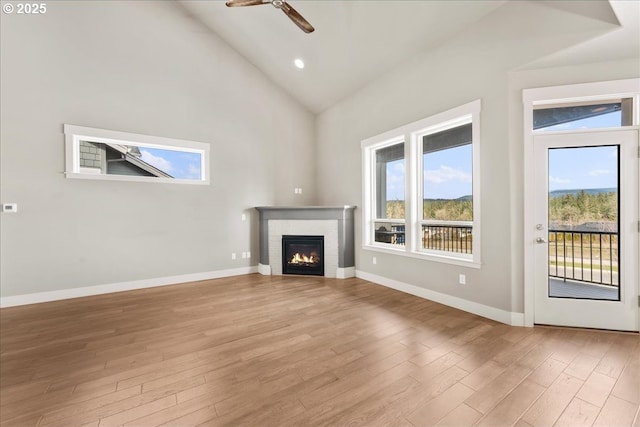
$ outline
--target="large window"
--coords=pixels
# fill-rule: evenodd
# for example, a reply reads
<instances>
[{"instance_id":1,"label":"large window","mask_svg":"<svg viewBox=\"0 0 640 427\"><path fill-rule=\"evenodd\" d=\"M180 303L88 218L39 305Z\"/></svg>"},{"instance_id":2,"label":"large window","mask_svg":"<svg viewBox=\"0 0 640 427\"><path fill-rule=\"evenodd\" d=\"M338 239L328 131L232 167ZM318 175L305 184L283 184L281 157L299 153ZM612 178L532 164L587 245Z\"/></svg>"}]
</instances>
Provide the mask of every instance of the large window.
<instances>
[{"instance_id":1,"label":"large window","mask_svg":"<svg viewBox=\"0 0 640 427\"><path fill-rule=\"evenodd\" d=\"M209 144L197 142L75 126L66 124L64 128L66 139L66 177L74 178L139 181L202 184L209 184Z\"/></svg>"},{"instance_id":2,"label":"large window","mask_svg":"<svg viewBox=\"0 0 640 427\"><path fill-rule=\"evenodd\" d=\"M421 249L468 254L473 254L473 160L472 123L467 123L422 136L422 187Z\"/></svg>"},{"instance_id":3,"label":"large window","mask_svg":"<svg viewBox=\"0 0 640 427\"><path fill-rule=\"evenodd\" d=\"M364 187L363 202L364 209L363 234L364 248L454 263L480 264L479 193L479 124L480 100L459 107L362 141L363 155Z\"/></svg>"}]
</instances>

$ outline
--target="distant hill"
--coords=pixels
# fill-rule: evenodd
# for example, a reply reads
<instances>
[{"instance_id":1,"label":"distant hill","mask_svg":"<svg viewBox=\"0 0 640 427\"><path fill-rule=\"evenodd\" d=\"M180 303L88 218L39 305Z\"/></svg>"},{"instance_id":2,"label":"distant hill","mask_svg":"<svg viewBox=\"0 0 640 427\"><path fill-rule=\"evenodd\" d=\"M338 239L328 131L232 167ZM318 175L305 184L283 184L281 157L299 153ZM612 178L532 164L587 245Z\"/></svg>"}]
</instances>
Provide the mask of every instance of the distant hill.
<instances>
[{"instance_id":1,"label":"distant hill","mask_svg":"<svg viewBox=\"0 0 640 427\"><path fill-rule=\"evenodd\" d=\"M595 189L578 189L556 190L549 193L551 199L552 198L561 197L566 195L570 195L577 196L580 192L584 191L587 195L596 195L604 193L616 193L618 189L614 188L599 188ZM472 201L473 198L472 195L466 195L458 198L452 199L424 199L424 201L429 202L461 201Z\"/></svg>"},{"instance_id":2,"label":"distant hill","mask_svg":"<svg viewBox=\"0 0 640 427\"><path fill-rule=\"evenodd\" d=\"M583 191L587 194L592 195L597 195L603 193L613 193L617 192L617 188L601 188L597 189L583 189L561 190L556 190L549 193L550 198L561 197L567 195L571 195L575 196L579 194L579 193Z\"/></svg>"},{"instance_id":3,"label":"distant hill","mask_svg":"<svg viewBox=\"0 0 640 427\"><path fill-rule=\"evenodd\" d=\"M444 199L438 198L440 199L435 199L427 198L429 199L424 199L424 201L429 202L439 202L458 201L472 201L473 198L472 195L465 195L467 196L462 196L458 198L452 199Z\"/></svg>"}]
</instances>

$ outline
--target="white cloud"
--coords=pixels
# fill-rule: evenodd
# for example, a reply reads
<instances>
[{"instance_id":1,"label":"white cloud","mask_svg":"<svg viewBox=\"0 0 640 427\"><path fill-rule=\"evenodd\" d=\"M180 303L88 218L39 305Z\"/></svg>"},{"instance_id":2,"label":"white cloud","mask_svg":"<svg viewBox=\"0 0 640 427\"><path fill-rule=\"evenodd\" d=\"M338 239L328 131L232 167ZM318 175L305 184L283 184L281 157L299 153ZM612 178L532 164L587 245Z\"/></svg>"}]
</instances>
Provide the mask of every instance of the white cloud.
<instances>
[{"instance_id":1,"label":"white cloud","mask_svg":"<svg viewBox=\"0 0 640 427\"><path fill-rule=\"evenodd\" d=\"M597 169L589 172L589 175L592 176L597 176L606 175L611 173L611 171L606 169Z\"/></svg>"},{"instance_id":2,"label":"white cloud","mask_svg":"<svg viewBox=\"0 0 640 427\"><path fill-rule=\"evenodd\" d=\"M552 176L549 176L549 181L550 183L561 184L567 184L571 182L569 179L565 179Z\"/></svg>"},{"instance_id":3,"label":"white cloud","mask_svg":"<svg viewBox=\"0 0 640 427\"><path fill-rule=\"evenodd\" d=\"M434 184L440 184L451 181L472 182L472 178L471 174L461 170L455 169L449 166L441 165L438 169L432 170L426 170L424 173L424 181Z\"/></svg>"},{"instance_id":4,"label":"white cloud","mask_svg":"<svg viewBox=\"0 0 640 427\"><path fill-rule=\"evenodd\" d=\"M142 153L141 159L146 162L167 173L170 173L172 169L172 165L170 161L158 156L156 156L145 150L141 150L141 155Z\"/></svg>"}]
</instances>

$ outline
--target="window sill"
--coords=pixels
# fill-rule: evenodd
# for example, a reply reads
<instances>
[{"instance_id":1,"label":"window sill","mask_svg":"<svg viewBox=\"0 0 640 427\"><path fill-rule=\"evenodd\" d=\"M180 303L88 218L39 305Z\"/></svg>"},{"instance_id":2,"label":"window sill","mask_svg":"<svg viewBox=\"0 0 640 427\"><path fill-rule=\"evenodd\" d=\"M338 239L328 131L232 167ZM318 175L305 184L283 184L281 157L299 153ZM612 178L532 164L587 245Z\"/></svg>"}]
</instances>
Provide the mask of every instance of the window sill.
<instances>
[{"instance_id":1,"label":"window sill","mask_svg":"<svg viewBox=\"0 0 640 427\"><path fill-rule=\"evenodd\" d=\"M209 185L209 180L197 180L179 179L169 178L147 177L128 175L109 175L89 173L66 172L65 174L66 178L76 179L95 180L115 181L144 182L179 184L202 185Z\"/></svg>"},{"instance_id":2,"label":"window sill","mask_svg":"<svg viewBox=\"0 0 640 427\"><path fill-rule=\"evenodd\" d=\"M469 259L452 256L418 252L411 252L404 247L396 249L397 248L386 247L374 245L362 245L363 250L379 252L411 258L460 266L479 269L482 267L482 263Z\"/></svg>"}]
</instances>

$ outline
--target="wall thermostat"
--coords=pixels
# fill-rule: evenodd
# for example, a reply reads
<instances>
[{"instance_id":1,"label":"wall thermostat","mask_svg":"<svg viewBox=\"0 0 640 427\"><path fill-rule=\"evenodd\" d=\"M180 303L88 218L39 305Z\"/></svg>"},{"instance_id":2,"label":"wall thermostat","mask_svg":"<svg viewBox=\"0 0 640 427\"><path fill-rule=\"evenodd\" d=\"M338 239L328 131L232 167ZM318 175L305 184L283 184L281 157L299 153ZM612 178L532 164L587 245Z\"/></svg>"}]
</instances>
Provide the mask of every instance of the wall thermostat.
<instances>
[{"instance_id":1,"label":"wall thermostat","mask_svg":"<svg viewBox=\"0 0 640 427\"><path fill-rule=\"evenodd\" d=\"M18 208L16 203L5 203L3 204L2 205L2 212L7 213L16 213Z\"/></svg>"}]
</instances>

